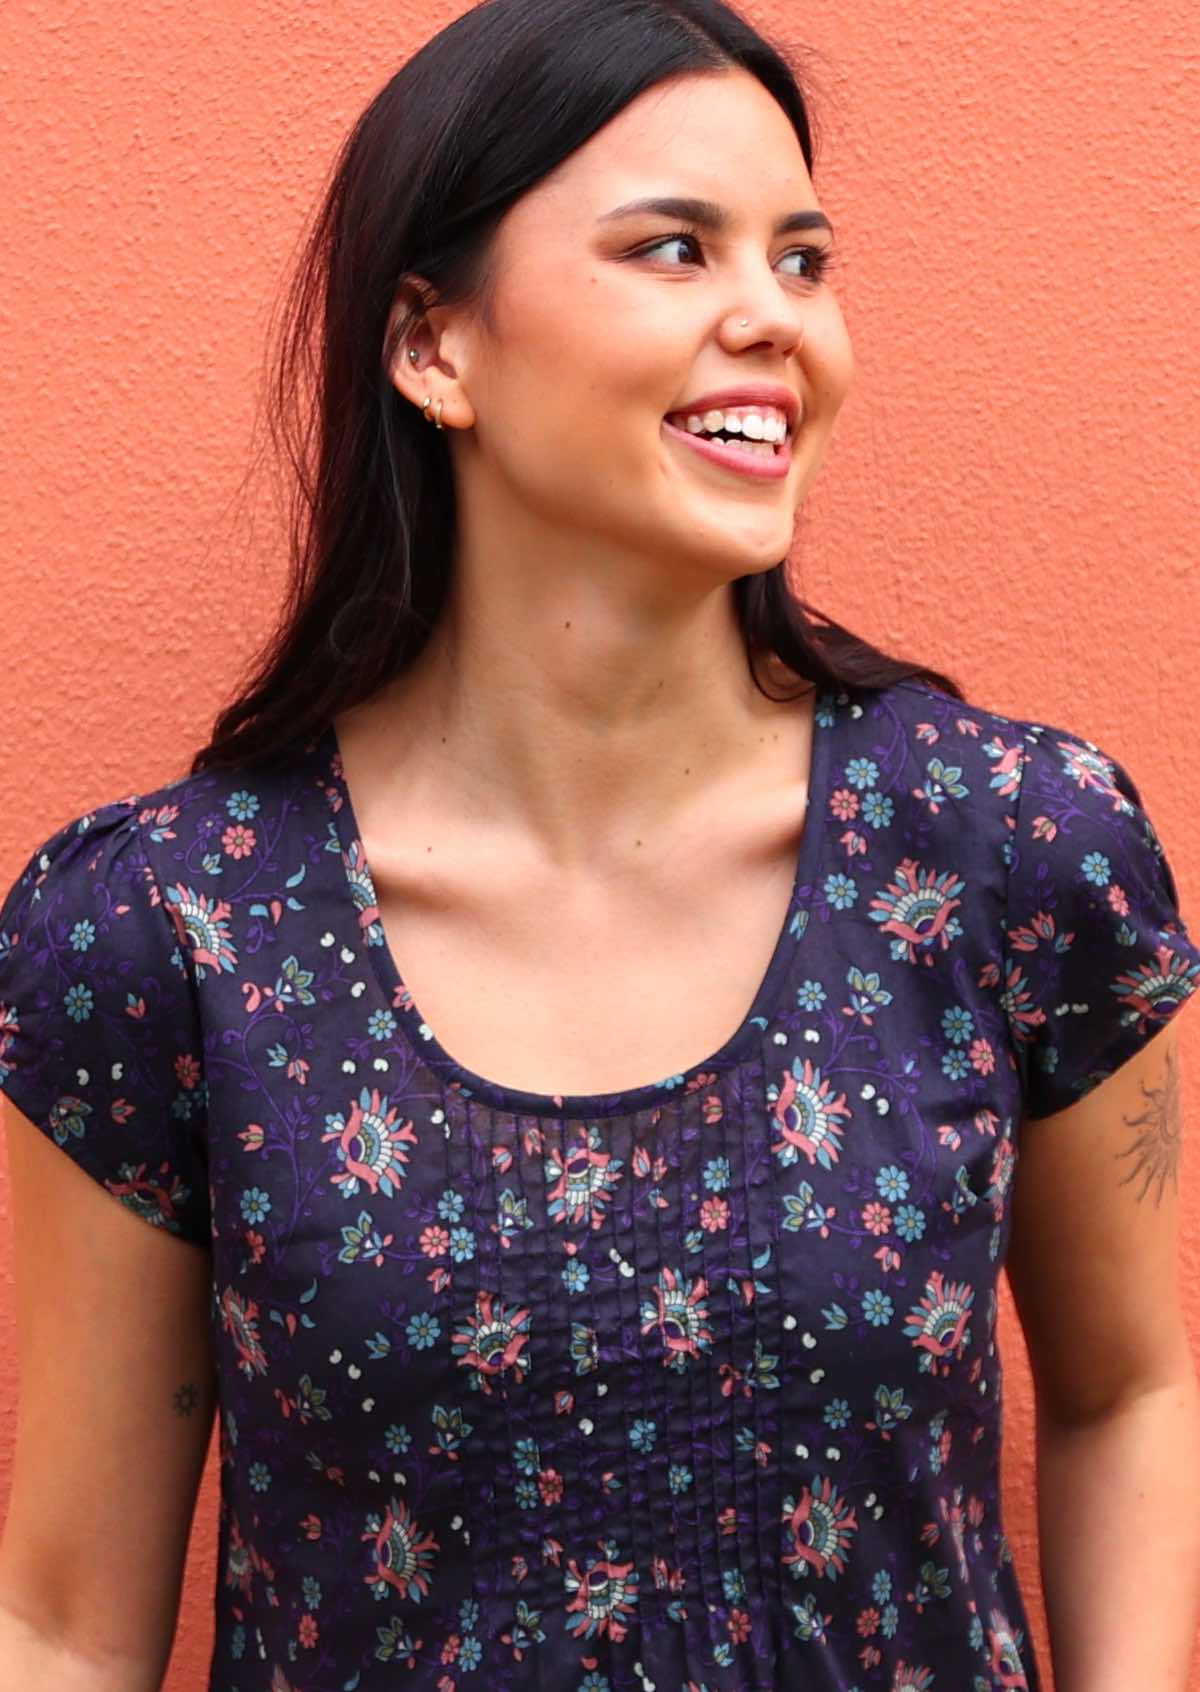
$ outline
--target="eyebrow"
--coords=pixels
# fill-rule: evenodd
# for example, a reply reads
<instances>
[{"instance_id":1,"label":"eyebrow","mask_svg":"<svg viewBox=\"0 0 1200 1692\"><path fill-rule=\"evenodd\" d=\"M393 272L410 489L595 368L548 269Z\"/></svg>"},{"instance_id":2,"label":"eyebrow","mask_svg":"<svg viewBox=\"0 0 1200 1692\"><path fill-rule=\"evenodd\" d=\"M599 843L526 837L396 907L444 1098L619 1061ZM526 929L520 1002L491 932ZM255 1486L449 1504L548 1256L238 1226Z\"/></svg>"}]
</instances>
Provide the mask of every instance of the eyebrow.
<instances>
[{"instance_id":1,"label":"eyebrow","mask_svg":"<svg viewBox=\"0 0 1200 1692\"><path fill-rule=\"evenodd\" d=\"M625 203L602 215L598 221L607 222L636 214L658 214L665 217L682 219L718 233L726 230L730 221L729 214L717 203L700 198L664 196L644 198ZM803 210L786 215L775 224L775 235L781 235L797 231L822 228L834 235L832 223L824 213L818 210Z\"/></svg>"}]
</instances>

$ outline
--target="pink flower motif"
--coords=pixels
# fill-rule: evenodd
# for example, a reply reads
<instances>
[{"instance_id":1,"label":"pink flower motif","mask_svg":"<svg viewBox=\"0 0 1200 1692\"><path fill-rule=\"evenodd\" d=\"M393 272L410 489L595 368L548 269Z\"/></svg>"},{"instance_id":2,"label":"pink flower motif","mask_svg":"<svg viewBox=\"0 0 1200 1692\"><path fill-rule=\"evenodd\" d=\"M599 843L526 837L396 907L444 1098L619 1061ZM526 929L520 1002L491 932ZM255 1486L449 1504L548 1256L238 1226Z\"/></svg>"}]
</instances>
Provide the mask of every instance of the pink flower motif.
<instances>
[{"instance_id":1,"label":"pink flower motif","mask_svg":"<svg viewBox=\"0 0 1200 1692\"><path fill-rule=\"evenodd\" d=\"M222 834L222 848L227 855L235 859L245 858L251 855L257 843L256 831L241 823L229 826Z\"/></svg>"},{"instance_id":2,"label":"pink flower motif","mask_svg":"<svg viewBox=\"0 0 1200 1692\"><path fill-rule=\"evenodd\" d=\"M736 1644L742 1643L750 1636L751 1624L749 1615L743 1610L734 1607L730 1613L727 1623L727 1630L731 1641Z\"/></svg>"},{"instance_id":3,"label":"pink flower motif","mask_svg":"<svg viewBox=\"0 0 1200 1692\"><path fill-rule=\"evenodd\" d=\"M877 1236L887 1233L891 1229L892 1219L889 1208L877 1201L871 1201L863 1208L863 1224L868 1231Z\"/></svg>"},{"instance_id":4,"label":"pink flower motif","mask_svg":"<svg viewBox=\"0 0 1200 1692\"><path fill-rule=\"evenodd\" d=\"M538 1490L544 1504L554 1504L560 1502L563 1497L565 1489L562 1475L557 1471L551 1468L540 1471L538 1477Z\"/></svg>"},{"instance_id":5,"label":"pink flower motif","mask_svg":"<svg viewBox=\"0 0 1200 1692\"><path fill-rule=\"evenodd\" d=\"M711 1197L701 1205L700 1222L705 1231L712 1233L722 1231L728 1227L730 1214L729 1206L723 1198Z\"/></svg>"},{"instance_id":6,"label":"pink flower motif","mask_svg":"<svg viewBox=\"0 0 1200 1692\"><path fill-rule=\"evenodd\" d=\"M974 1070L981 1075L991 1075L996 1069L995 1052L991 1042L984 1037L971 1042L969 1049L970 1062Z\"/></svg>"}]
</instances>

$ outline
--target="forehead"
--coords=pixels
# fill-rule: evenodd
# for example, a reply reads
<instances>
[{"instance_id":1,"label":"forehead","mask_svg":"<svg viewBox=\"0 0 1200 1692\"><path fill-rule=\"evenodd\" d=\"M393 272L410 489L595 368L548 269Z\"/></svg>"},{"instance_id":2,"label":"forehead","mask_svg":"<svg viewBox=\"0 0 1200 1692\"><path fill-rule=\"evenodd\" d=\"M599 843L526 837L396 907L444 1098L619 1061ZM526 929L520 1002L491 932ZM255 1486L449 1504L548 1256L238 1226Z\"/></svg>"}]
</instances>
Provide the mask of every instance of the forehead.
<instances>
[{"instance_id":1,"label":"forehead","mask_svg":"<svg viewBox=\"0 0 1200 1692\"><path fill-rule=\"evenodd\" d=\"M760 82L747 72L736 70L675 78L646 91L614 117L513 208L518 224L539 225L568 217L573 226L593 221L623 202L653 194L700 197L721 201L736 219L772 221L780 212L816 199L798 138L785 112Z\"/></svg>"}]
</instances>

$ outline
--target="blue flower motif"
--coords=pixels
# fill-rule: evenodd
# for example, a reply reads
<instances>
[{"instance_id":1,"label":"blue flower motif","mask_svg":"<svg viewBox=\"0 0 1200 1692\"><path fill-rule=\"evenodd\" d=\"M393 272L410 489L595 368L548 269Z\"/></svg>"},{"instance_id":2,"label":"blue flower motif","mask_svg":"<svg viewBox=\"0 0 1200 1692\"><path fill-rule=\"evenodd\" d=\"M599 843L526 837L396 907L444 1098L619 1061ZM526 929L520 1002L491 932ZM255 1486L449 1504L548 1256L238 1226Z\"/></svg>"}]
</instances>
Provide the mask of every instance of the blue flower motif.
<instances>
[{"instance_id":1,"label":"blue flower motif","mask_svg":"<svg viewBox=\"0 0 1200 1692\"><path fill-rule=\"evenodd\" d=\"M241 1215L248 1223L258 1223L264 1221L272 1207L272 1201L267 1191L254 1187L243 1191L240 1201Z\"/></svg>"},{"instance_id":2,"label":"blue flower motif","mask_svg":"<svg viewBox=\"0 0 1200 1692\"><path fill-rule=\"evenodd\" d=\"M515 1442L512 1449L514 1467L523 1475L536 1475L542 1465L537 1440L529 1436L524 1436Z\"/></svg>"},{"instance_id":3,"label":"blue flower motif","mask_svg":"<svg viewBox=\"0 0 1200 1692\"><path fill-rule=\"evenodd\" d=\"M390 1010L385 1007L377 1007L367 1019L367 1030L371 1038L380 1041L390 1038L395 1032L397 1028L397 1022Z\"/></svg>"},{"instance_id":4,"label":"blue flower motif","mask_svg":"<svg viewBox=\"0 0 1200 1692\"><path fill-rule=\"evenodd\" d=\"M257 1492L264 1493L269 1489L271 1482L271 1475L266 1464L260 1461L250 1464L249 1475L250 1485Z\"/></svg>"},{"instance_id":5,"label":"blue flower motif","mask_svg":"<svg viewBox=\"0 0 1200 1692\"><path fill-rule=\"evenodd\" d=\"M975 1024L973 1015L963 1006L952 1006L945 1010L942 1017L942 1028L945 1038L956 1044L967 1043L974 1033Z\"/></svg>"},{"instance_id":6,"label":"blue flower motif","mask_svg":"<svg viewBox=\"0 0 1200 1692\"><path fill-rule=\"evenodd\" d=\"M536 1480L528 1478L523 1478L516 1483L514 1490L514 1497L519 1507L525 1510L532 1510L537 1507L540 1495Z\"/></svg>"},{"instance_id":7,"label":"blue flower motif","mask_svg":"<svg viewBox=\"0 0 1200 1692\"><path fill-rule=\"evenodd\" d=\"M910 1186L908 1174L893 1164L880 1169L876 1176L876 1188L884 1198L893 1201L905 1198Z\"/></svg>"},{"instance_id":8,"label":"blue flower motif","mask_svg":"<svg viewBox=\"0 0 1200 1692\"><path fill-rule=\"evenodd\" d=\"M731 1177L730 1165L728 1159L723 1156L710 1161L705 1168L702 1179L704 1184L710 1191L721 1192L729 1186Z\"/></svg>"},{"instance_id":9,"label":"blue flower motif","mask_svg":"<svg viewBox=\"0 0 1200 1692\"><path fill-rule=\"evenodd\" d=\"M96 930L94 924L88 919L82 919L74 924L70 934L70 943L73 949L79 952L84 952L92 945L96 936Z\"/></svg>"},{"instance_id":10,"label":"blue flower motif","mask_svg":"<svg viewBox=\"0 0 1200 1692\"><path fill-rule=\"evenodd\" d=\"M800 1008L809 1012L816 1012L823 1006L827 997L826 991L820 982L812 979L806 979L797 990L797 1003Z\"/></svg>"},{"instance_id":11,"label":"blue flower motif","mask_svg":"<svg viewBox=\"0 0 1200 1692\"><path fill-rule=\"evenodd\" d=\"M671 1464L668 1470L668 1484L671 1492L677 1494L685 1492L692 1486L694 1479L692 1471L682 1464Z\"/></svg>"},{"instance_id":12,"label":"blue flower motif","mask_svg":"<svg viewBox=\"0 0 1200 1692\"><path fill-rule=\"evenodd\" d=\"M884 1326L890 1321L894 1311L893 1302L888 1295L876 1289L872 1289L863 1295L862 1303L864 1316L873 1326Z\"/></svg>"},{"instance_id":13,"label":"blue flower motif","mask_svg":"<svg viewBox=\"0 0 1200 1692\"><path fill-rule=\"evenodd\" d=\"M239 1623L235 1625L231 1635L230 1646L231 1656L236 1660L240 1661L244 1655L246 1643L246 1633L244 1625Z\"/></svg>"},{"instance_id":14,"label":"blue flower motif","mask_svg":"<svg viewBox=\"0 0 1200 1692\"><path fill-rule=\"evenodd\" d=\"M585 1290L590 1280L590 1272L586 1264L577 1257L573 1257L567 1262L561 1273L562 1280L568 1291L572 1293L579 1293Z\"/></svg>"},{"instance_id":15,"label":"blue flower motif","mask_svg":"<svg viewBox=\"0 0 1200 1692\"><path fill-rule=\"evenodd\" d=\"M850 1407L847 1400L843 1398L834 1398L826 1405L823 1413L824 1419L831 1429L839 1429L847 1426L850 1421Z\"/></svg>"},{"instance_id":16,"label":"blue flower motif","mask_svg":"<svg viewBox=\"0 0 1200 1692\"><path fill-rule=\"evenodd\" d=\"M478 1667L482 1659L482 1645L478 1638L469 1635L462 1640L459 1655L459 1662L463 1669L470 1670Z\"/></svg>"},{"instance_id":17,"label":"blue flower motif","mask_svg":"<svg viewBox=\"0 0 1200 1692\"><path fill-rule=\"evenodd\" d=\"M443 1194L438 1203L437 1209L440 1217L444 1220L454 1222L458 1221L462 1217L464 1210L464 1197L451 1189L447 1189Z\"/></svg>"},{"instance_id":18,"label":"blue flower motif","mask_svg":"<svg viewBox=\"0 0 1200 1692\"><path fill-rule=\"evenodd\" d=\"M1086 880L1097 886L1103 887L1108 885L1111 879L1111 863L1106 855L1098 851L1092 851L1084 856L1081 866L1082 872Z\"/></svg>"},{"instance_id":19,"label":"blue flower motif","mask_svg":"<svg viewBox=\"0 0 1200 1692\"><path fill-rule=\"evenodd\" d=\"M897 1605L893 1602L888 1602L881 1612L881 1630L886 1638L891 1638L895 1633L898 1627L899 1613Z\"/></svg>"},{"instance_id":20,"label":"blue flower motif","mask_svg":"<svg viewBox=\"0 0 1200 1692\"><path fill-rule=\"evenodd\" d=\"M926 1219L924 1212L914 1205L904 1204L895 1211L893 1219L893 1226L898 1235L909 1244L921 1239L925 1231Z\"/></svg>"},{"instance_id":21,"label":"blue flower motif","mask_svg":"<svg viewBox=\"0 0 1200 1692\"><path fill-rule=\"evenodd\" d=\"M408 1451L412 1442L412 1435L404 1424L390 1424L384 1435L387 1450L393 1454L402 1454Z\"/></svg>"},{"instance_id":22,"label":"blue flower motif","mask_svg":"<svg viewBox=\"0 0 1200 1692\"><path fill-rule=\"evenodd\" d=\"M850 908L857 902L859 890L856 883L842 872L837 872L826 877L824 884L824 893L829 904L836 910L845 910Z\"/></svg>"},{"instance_id":23,"label":"blue flower motif","mask_svg":"<svg viewBox=\"0 0 1200 1692\"><path fill-rule=\"evenodd\" d=\"M872 1582L872 1596L875 1602L882 1605L890 1598L892 1590L892 1575L887 1569L880 1569L874 1576Z\"/></svg>"},{"instance_id":24,"label":"blue flower motif","mask_svg":"<svg viewBox=\"0 0 1200 1692\"><path fill-rule=\"evenodd\" d=\"M970 1073L971 1065L965 1053L960 1048L953 1048L943 1054L941 1062L942 1073L950 1080L962 1080Z\"/></svg>"},{"instance_id":25,"label":"blue flower motif","mask_svg":"<svg viewBox=\"0 0 1200 1692\"><path fill-rule=\"evenodd\" d=\"M629 1441L635 1449L643 1453L648 1453L652 1451L657 1440L657 1424L652 1420L638 1418L631 1426L629 1432Z\"/></svg>"},{"instance_id":26,"label":"blue flower motif","mask_svg":"<svg viewBox=\"0 0 1200 1692\"><path fill-rule=\"evenodd\" d=\"M478 1622L480 1611L479 1601L473 1598L463 1599L459 1609L459 1622L464 1633L472 1632Z\"/></svg>"},{"instance_id":27,"label":"blue flower motif","mask_svg":"<svg viewBox=\"0 0 1200 1692\"><path fill-rule=\"evenodd\" d=\"M863 820L875 830L890 826L894 816L895 806L891 797L872 790L863 796L860 813Z\"/></svg>"},{"instance_id":28,"label":"blue flower motif","mask_svg":"<svg viewBox=\"0 0 1200 1692\"><path fill-rule=\"evenodd\" d=\"M465 1226L453 1228L450 1233L449 1254L454 1262L466 1262L474 1258L476 1250L476 1239L473 1230Z\"/></svg>"},{"instance_id":29,"label":"blue flower motif","mask_svg":"<svg viewBox=\"0 0 1200 1692\"><path fill-rule=\"evenodd\" d=\"M306 1606L311 1611L318 1608L322 1600L322 1589L318 1580L310 1575L305 1575L302 1579L302 1592Z\"/></svg>"},{"instance_id":30,"label":"blue flower motif","mask_svg":"<svg viewBox=\"0 0 1200 1692\"><path fill-rule=\"evenodd\" d=\"M743 1602L746 1595L746 1588L743 1572L739 1569L727 1569L722 1572L722 1583L724 1595L727 1602L734 1604Z\"/></svg>"},{"instance_id":31,"label":"blue flower motif","mask_svg":"<svg viewBox=\"0 0 1200 1692\"><path fill-rule=\"evenodd\" d=\"M83 983L75 983L64 996L63 1003L67 1014L72 1021L81 1023L88 1020L94 1007L93 995L90 988Z\"/></svg>"},{"instance_id":32,"label":"blue flower motif","mask_svg":"<svg viewBox=\"0 0 1200 1692\"><path fill-rule=\"evenodd\" d=\"M611 1692L610 1683L608 1677L598 1670L588 1671L579 1685L578 1692Z\"/></svg>"},{"instance_id":33,"label":"blue flower motif","mask_svg":"<svg viewBox=\"0 0 1200 1692\"><path fill-rule=\"evenodd\" d=\"M879 766L874 760L862 757L848 760L845 767L845 779L848 784L861 790L874 786L879 778Z\"/></svg>"},{"instance_id":34,"label":"blue flower motif","mask_svg":"<svg viewBox=\"0 0 1200 1692\"><path fill-rule=\"evenodd\" d=\"M441 1324L439 1319L427 1312L418 1312L411 1317L406 1328L406 1337L415 1349L431 1349L441 1334Z\"/></svg>"},{"instance_id":35,"label":"blue flower motif","mask_svg":"<svg viewBox=\"0 0 1200 1692\"><path fill-rule=\"evenodd\" d=\"M239 789L229 795L226 801L226 808L235 821L246 822L253 818L260 810L260 801L257 795L245 789Z\"/></svg>"}]
</instances>

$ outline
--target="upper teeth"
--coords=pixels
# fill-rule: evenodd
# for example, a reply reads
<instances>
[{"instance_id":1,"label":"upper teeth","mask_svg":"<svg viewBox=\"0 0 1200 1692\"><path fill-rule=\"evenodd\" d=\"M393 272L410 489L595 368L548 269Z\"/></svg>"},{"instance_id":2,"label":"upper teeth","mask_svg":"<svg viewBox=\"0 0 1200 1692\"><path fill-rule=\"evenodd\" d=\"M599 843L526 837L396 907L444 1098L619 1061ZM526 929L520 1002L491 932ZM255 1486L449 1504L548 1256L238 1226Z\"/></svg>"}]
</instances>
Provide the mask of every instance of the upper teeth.
<instances>
[{"instance_id":1,"label":"upper teeth","mask_svg":"<svg viewBox=\"0 0 1200 1692\"><path fill-rule=\"evenodd\" d=\"M740 433L750 440L778 443L786 439L788 431L786 415L782 410L774 408L740 408L736 410L711 410L703 414L677 415L672 419L693 434L725 432Z\"/></svg>"}]
</instances>

